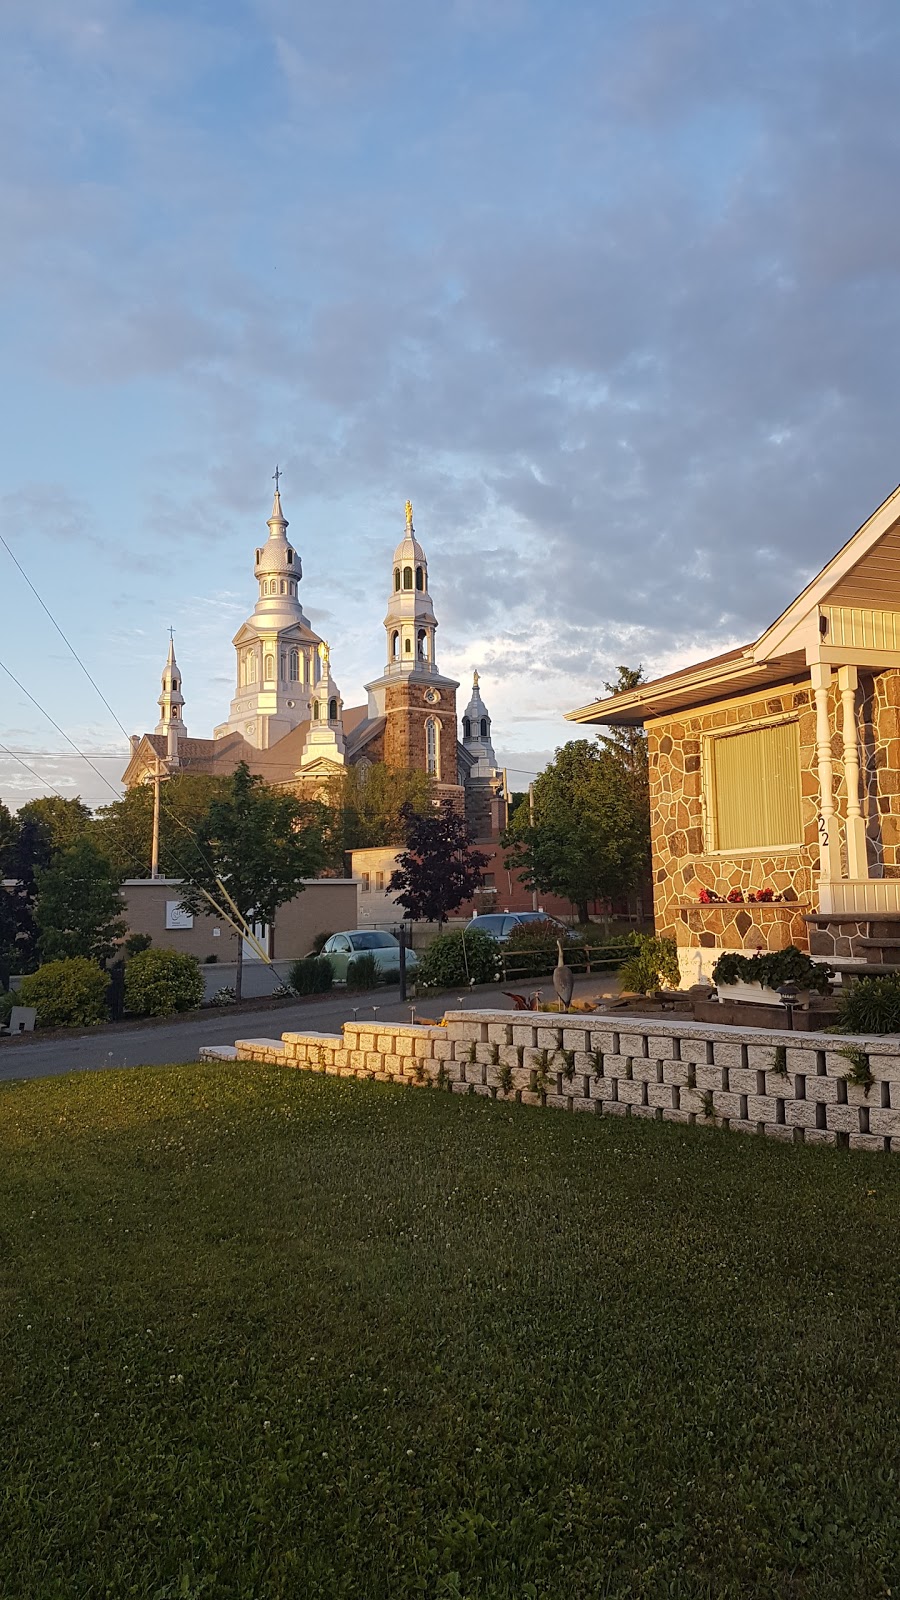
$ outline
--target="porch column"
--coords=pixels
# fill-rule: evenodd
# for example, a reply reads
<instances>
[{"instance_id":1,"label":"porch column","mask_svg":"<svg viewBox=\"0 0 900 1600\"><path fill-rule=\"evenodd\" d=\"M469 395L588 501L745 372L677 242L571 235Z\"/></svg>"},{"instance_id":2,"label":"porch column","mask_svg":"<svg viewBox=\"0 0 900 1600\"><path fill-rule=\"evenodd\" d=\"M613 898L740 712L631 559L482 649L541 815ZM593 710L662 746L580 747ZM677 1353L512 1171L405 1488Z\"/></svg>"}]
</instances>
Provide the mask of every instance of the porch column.
<instances>
[{"instance_id":1,"label":"porch column","mask_svg":"<svg viewBox=\"0 0 900 1600\"><path fill-rule=\"evenodd\" d=\"M832 669L828 663L813 662L810 667L816 714L816 741L820 800L819 815L820 877L823 882L841 881L840 851L833 797L833 762L828 703Z\"/></svg>"},{"instance_id":2,"label":"porch column","mask_svg":"<svg viewBox=\"0 0 900 1600\"><path fill-rule=\"evenodd\" d=\"M865 820L862 814L860 799L860 773L859 744L855 705L858 676L856 666L843 666L838 669L838 683L842 700L843 759L847 806L846 840L848 869L848 879L863 880L868 878Z\"/></svg>"}]
</instances>

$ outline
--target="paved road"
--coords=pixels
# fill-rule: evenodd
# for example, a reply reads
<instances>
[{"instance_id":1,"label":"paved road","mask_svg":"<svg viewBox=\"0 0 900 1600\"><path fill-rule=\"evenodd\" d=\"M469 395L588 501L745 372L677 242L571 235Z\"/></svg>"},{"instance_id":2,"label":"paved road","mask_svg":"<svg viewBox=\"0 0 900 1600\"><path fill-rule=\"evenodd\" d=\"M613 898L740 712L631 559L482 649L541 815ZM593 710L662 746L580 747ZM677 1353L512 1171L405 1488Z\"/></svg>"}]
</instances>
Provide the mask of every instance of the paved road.
<instances>
[{"instance_id":1,"label":"paved road","mask_svg":"<svg viewBox=\"0 0 900 1600\"><path fill-rule=\"evenodd\" d=\"M278 1037L285 1031L340 1031L341 1022L353 1020L355 1006L361 1020L373 1017L372 1004L363 1004L363 997L335 994L321 1001L269 1011L234 1014L225 1009L197 1019L179 1020L151 1027L110 1031L69 1039L0 1042L0 1081L59 1075L70 1071L163 1064L195 1060L202 1045L233 1044L237 1038ZM374 998L380 1020L410 1020L412 1005L399 1003L397 988L376 991ZM461 999L463 1005L505 1009L512 1005L499 986L483 986ZM576 996L591 997L617 992L617 975L608 973L576 981ZM458 997L449 993L438 999L416 1001L419 1014L440 1017L445 1009L457 1009ZM552 998L552 985L546 981L541 987L542 994Z\"/></svg>"}]
</instances>

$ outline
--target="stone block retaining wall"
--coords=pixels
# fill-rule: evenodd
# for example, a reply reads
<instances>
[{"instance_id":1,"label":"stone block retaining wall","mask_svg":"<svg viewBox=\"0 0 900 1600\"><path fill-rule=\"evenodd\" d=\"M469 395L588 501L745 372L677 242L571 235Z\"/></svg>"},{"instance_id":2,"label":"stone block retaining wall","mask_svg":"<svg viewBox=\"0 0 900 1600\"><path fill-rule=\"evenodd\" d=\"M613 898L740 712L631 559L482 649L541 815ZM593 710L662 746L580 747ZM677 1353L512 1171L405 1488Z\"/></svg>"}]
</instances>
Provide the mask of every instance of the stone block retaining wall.
<instances>
[{"instance_id":1,"label":"stone block retaining wall","mask_svg":"<svg viewBox=\"0 0 900 1600\"><path fill-rule=\"evenodd\" d=\"M418 1086L429 1086L558 1109L716 1126L797 1142L837 1145L869 1151L900 1151L900 1038L854 1038L824 1034L799 1034L623 1016L617 1018L500 1011L448 1012L445 1027L389 1023L345 1023L340 1034L286 1032L281 1039L249 1039L236 1042L237 1059ZM840 1051L850 1047L865 1053L873 1083L868 1087L847 1080L853 1065Z\"/></svg>"}]
</instances>

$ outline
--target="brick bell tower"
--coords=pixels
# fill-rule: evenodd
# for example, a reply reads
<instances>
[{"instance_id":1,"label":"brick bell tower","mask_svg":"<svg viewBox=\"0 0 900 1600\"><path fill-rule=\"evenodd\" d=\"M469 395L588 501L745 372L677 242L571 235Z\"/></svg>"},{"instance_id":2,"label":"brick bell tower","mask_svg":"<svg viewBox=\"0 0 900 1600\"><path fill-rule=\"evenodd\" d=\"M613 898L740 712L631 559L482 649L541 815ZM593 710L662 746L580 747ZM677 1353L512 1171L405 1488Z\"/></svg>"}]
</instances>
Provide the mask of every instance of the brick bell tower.
<instances>
[{"instance_id":1,"label":"brick bell tower","mask_svg":"<svg viewBox=\"0 0 900 1600\"><path fill-rule=\"evenodd\" d=\"M459 788L456 700L457 682L439 674L435 657L436 618L428 587L427 559L414 533L412 502L406 501L406 533L393 554L391 592L384 624L387 636L387 663L383 675L367 685L370 717L385 716L384 759L387 766L426 771L441 788Z\"/></svg>"}]
</instances>

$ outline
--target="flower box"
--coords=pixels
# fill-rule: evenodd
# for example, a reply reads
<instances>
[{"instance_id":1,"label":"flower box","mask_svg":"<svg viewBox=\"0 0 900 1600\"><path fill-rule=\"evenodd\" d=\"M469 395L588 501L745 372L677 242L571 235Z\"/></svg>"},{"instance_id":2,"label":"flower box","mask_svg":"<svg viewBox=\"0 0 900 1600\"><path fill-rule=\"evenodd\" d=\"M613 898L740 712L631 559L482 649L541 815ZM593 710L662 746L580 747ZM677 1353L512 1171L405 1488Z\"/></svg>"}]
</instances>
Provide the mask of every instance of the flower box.
<instances>
[{"instance_id":1,"label":"flower box","mask_svg":"<svg viewBox=\"0 0 900 1600\"><path fill-rule=\"evenodd\" d=\"M731 983L720 983L716 986L719 1001L740 1001L750 1003L782 1006L782 1001L778 991L761 984L737 980Z\"/></svg>"}]
</instances>

